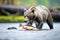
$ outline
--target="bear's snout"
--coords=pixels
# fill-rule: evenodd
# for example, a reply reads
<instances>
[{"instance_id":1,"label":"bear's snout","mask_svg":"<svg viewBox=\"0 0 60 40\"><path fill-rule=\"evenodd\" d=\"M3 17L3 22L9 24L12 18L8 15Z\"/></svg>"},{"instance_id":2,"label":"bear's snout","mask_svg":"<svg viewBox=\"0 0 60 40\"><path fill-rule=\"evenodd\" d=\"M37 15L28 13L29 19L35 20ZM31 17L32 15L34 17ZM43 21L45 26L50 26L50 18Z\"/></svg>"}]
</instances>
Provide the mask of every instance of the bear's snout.
<instances>
[{"instance_id":1,"label":"bear's snout","mask_svg":"<svg viewBox=\"0 0 60 40\"><path fill-rule=\"evenodd\" d=\"M29 20L29 18L27 17L26 16L24 22L30 21Z\"/></svg>"},{"instance_id":2,"label":"bear's snout","mask_svg":"<svg viewBox=\"0 0 60 40\"><path fill-rule=\"evenodd\" d=\"M28 21L23 21L26 22Z\"/></svg>"}]
</instances>

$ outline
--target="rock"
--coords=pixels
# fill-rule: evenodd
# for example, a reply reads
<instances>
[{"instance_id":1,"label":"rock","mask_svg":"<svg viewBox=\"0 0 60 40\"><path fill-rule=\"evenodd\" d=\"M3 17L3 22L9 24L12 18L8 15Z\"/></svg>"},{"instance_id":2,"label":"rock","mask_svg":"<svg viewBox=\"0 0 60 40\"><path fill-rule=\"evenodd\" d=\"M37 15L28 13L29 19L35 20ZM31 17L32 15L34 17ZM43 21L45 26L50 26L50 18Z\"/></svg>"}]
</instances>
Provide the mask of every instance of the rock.
<instances>
[{"instance_id":1,"label":"rock","mask_svg":"<svg viewBox=\"0 0 60 40\"><path fill-rule=\"evenodd\" d=\"M15 27L10 27L6 29L10 30L13 29L18 29Z\"/></svg>"}]
</instances>

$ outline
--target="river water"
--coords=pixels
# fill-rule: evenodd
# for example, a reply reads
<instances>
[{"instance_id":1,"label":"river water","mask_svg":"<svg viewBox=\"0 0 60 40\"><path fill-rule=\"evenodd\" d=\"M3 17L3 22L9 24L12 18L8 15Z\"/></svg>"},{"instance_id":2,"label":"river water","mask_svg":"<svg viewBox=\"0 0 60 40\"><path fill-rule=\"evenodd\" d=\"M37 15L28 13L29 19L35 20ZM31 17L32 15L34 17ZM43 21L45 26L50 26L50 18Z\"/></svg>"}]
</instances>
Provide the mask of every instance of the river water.
<instances>
[{"instance_id":1,"label":"river water","mask_svg":"<svg viewBox=\"0 0 60 40\"><path fill-rule=\"evenodd\" d=\"M25 31L21 29L18 27L20 23L0 23L0 40L60 40L60 23L53 23L54 29L53 30L49 30L49 28L47 24L45 22L42 29L43 30L37 31ZM18 29L14 30L8 30L6 29L10 27L16 27ZM25 26L25 23L21 23L24 24Z\"/></svg>"}]
</instances>

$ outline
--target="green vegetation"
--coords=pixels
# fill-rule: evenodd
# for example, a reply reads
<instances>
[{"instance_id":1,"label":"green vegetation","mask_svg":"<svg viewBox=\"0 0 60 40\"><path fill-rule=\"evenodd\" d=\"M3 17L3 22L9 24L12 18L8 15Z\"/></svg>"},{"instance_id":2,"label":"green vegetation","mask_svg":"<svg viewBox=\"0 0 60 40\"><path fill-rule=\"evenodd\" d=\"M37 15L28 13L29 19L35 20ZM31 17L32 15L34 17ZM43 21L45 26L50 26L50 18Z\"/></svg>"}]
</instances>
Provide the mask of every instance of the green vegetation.
<instances>
[{"instance_id":1,"label":"green vegetation","mask_svg":"<svg viewBox=\"0 0 60 40\"><path fill-rule=\"evenodd\" d=\"M23 22L24 20L24 16L0 16L0 22Z\"/></svg>"},{"instance_id":2,"label":"green vegetation","mask_svg":"<svg viewBox=\"0 0 60 40\"><path fill-rule=\"evenodd\" d=\"M19 0L19 1L22 5L29 6L41 5L46 5L44 6L51 7L60 6L60 0Z\"/></svg>"},{"instance_id":3,"label":"green vegetation","mask_svg":"<svg viewBox=\"0 0 60 40\"><path fill-rule=\"evenodd\" d=\"M32 6L35 5L33 6L37 5L36 2L36 0L20 0L20 3L21 1L23 5L30 6Z\"/></svg>"},{"instance_id":4,"label":"green vegetation","mask_svg":"<svg viewBox=\"0 0 60 40\"><path fill-rule=\"evenodd\" d=\"M44 5L48 7L49 5L49 0L35 0L37 1L37 5Z\"/></svg>"}]
</instances>

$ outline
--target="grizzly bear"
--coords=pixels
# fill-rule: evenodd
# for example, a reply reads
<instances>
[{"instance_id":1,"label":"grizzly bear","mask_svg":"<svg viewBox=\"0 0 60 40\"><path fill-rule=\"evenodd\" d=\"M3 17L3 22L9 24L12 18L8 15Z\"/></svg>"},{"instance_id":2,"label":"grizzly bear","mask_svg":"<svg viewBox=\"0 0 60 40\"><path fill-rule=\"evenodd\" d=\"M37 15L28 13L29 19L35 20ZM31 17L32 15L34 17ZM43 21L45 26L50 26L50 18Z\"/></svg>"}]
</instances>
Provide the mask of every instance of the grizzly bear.
<instances>
[{"instance_id":1,"label":"grizzly bear","mask_svg":"<svg viewBox=\"0 0 60 40\"><path fill-rule=\"evenodd\" d=\"M35 22L36 26L36 28L41 29L42 29L43 23L46 22L48 23L46 24L48 24L50 29L53 29L53 19L51 14L48 8L42 5L37 5L39 6L31 7L28 9L25 8L24 10L25 22L26 20L28 25L32 25L33 22Z\"/></svg>"}]
</instances>

